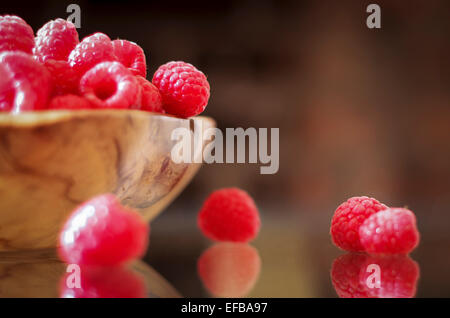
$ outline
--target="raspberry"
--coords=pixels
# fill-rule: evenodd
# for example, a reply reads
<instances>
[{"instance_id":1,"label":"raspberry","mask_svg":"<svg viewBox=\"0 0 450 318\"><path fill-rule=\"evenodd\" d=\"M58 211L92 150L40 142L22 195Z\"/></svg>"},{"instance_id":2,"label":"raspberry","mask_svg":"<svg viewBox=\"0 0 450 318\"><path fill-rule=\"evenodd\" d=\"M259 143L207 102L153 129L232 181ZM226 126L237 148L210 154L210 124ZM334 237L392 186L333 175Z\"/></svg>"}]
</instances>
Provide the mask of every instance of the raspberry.
<instances>
[{"instance_id":1,"label":"raspberry","mask_svg":"<svg viewBox=\"0 0 450 318\"><path fill-rule=\"evenodd\" d=\"M333 243L338 247L344 250L359 252L357 251L365 251L360 241L359 234L359 226L371 215L387 208L386 206L375 199L364 196L361 197L352 197L340 205L336 210L332 219L330 233L331 234Z\"/></svg>"},{"instance_id":2,"label":"raspberry","mask_svg":"<svg viewBox=\"0 0 450 318\"><path fill-rule=\"evenodd\" d=\"M126 67L135 75L139 75L145 78L147 73L146 58L144 52L140 46L133 42L118 39L111 42L113 46L113 51L119 61Z\"/></svg>"},{"instance_id":3,"label":"raspberry","mask_svg":"<svg viewBox=\"0 0 450 318\"><path fill-rule=\"evenodd\" d=\"M256 249L244 243L219 243L209 248L202 253L197 263L198 274L206 289L213 295L217 297L242 297L248 294L257 281L260 272L261 262L259 255Z\"/></svg>"},{"instance_id":4,"label":"raspberry","mask_svg":"<svg viewBox=\"0 0 450 318\"><path fill-rule=\"evenodd\" d=\"M87 99L80 96L71 94L66 94L68 95L64 95L53 97L50 102L48 106L48 109L64 109L69 110L88 109L93 108L91 104Z\"/></svg>"},{"instance_id":5,"label":"raspberry","mask_svg":"<svg viewBox=\"0 0 450 318\"><path fill-rule=\"evenodd\" d=\"M218 241L247 242L255 238L260 228L260 219L258 210L253 200L246 192L236 188L228 188L215 191L206 200L198 216L198 224L204 235L211 239Z\"/></svg>"},{"instance_id":6,"label":"raspberry","mask_svg":"<svg viewBox=\"0 0 450 318\"><path fill-rule=\"evenodd\" d=\"M85 38L73 49L68 58L68 61L70 65L80 77L90 69L100 62L111 61L117 61L117 57L114 55L113 48L110 38L106 35L102 33L94 33L94 34Z\"/></svg>"},{"instance_id":7,"label":"raspberry","mask_svg":"<svg viewBox=\"0 0 450 318\"><path fill-rule=\"evenodd\" d=\"M119 201L111 194L104 194L96 197L84 203L75 210L68 219L63 227L59 237L59 254L62 260L68 263L72 263L80 265L97 265L102 266L117 265L132 259L142 256L146 249L148 242L149 227L143 221L138 213L120 205Z\"/></svg>"},{"instance_id":8,"label":"raspberry","mask_svg":"<svg viewBox=\"0 0 450 318\"><path fill-rule=\"evenodd\" d=\"M352 253L347 253L349 254L342 255L336 258L332 264L331 275L332 284L339 297L344 298L368 298L372 296L367 290L366 286L363 281L360 280L360 272L368 257L366 254Z\"/></svg>"},{"instance_id":9,"label":"raspberry","mask_svg":"<svg viewBox=\"0 0 450 318\"><path fill-rule=\"evenodd\" d=\"M40 62L44 62L49 59L60 60L66 61L70 53L79 42L78 34L75 26L70 22L59 18L45 24L42 28L38 30L33 51L33 53Z\"/></svg>"},{"instance_id":10,"label":"raspberry","mask_svg":"<svg viewBox=\"0 0 450 318\"><path fill-rule=\"evenodd\" d=\"M0 52L5 51L13 51L17 50L25 52L31 54L35 43L34 40L34 33L32 29L24 20L19 17L15 16L6 15L4 16L0 16Z\"/></svg>"},{"instance_id":11,"label":"raspberry","mask_svg":"<svg viewBox=\"0 0 450 318\"><path fill-rule=\"evenodd\" d=\"M118 266L113 267L80 267L80 282L81 288L77 288L73 285L74 281L70 276L74 273L66 273L62 278L60 284L60 298L142 298L146 297L146 287L143 278L138 274L127 268Z\"/></svg>"},{"instance_id":12,"label":"raspberry","mask_svg":"<svg viewBox=\"0 0 450 318\"><path fill-rule=\"evenodd\" d=\"M80 83L80 90L83 95L99 108L120 108L125 109L138 104L139 87L136 79L127 68L118 62L104 62L97 65L82 76Z\"/></svg>"},{"instance_id":13,"label":"raspberry","mask_svg":"<svg viewBox=\"0 0 450 318\"><path fill-rule=\"evenodd\" d=\"M15 94L15 90L12 81L9 77L10 75L5 65L0 64L0 111L10 111L13 106L14 102Z\"/></svg>"},{"instance_id":14,"label":"raspberry","mask_svg":"<svg viewBox=\"0 0 450 318\"><path fill-rule=\"evenodd\" d=\"M416 287L420 274L419 267L417 263L407 256L403 255L395 255L397 256L383 257L367 257L361 268L360 275L360 282L366 286L366 289L370 297L383 298L410 298L415 296L416 292ZM380 289L375 286L371 286L367 283L375 284L374 276L375 270L367 266L374 264L379 266Z\"/></svg>"},{"instance_id":15,"label":"raspberry","mask_svg":"<svg viewBox=\"0 0 450 318\"><path fill-rule=\"evenodd\" d=\"M10 110L17 114L22 111L39 110L45 108L51 88L51 81L50 76L46 68L32 58L32 56L20 51L14 51L10 52L4 52L0 54L0 63L3 67L3 72L6 77L2 76L0 91L2 96L0 102L2 110Z\"/></svg>"},{"instance_id":16,"label":"raspberry","mask_svg":"<svg viewBox=\"0 0 450 318\"><path fill-rule=\"evenodd\" d=\"M373 215L363 222L359 230L359 234L362 245L368 253L375 254L382 254L409 253L419 244L419 233L416 226L416 219L414 214L409 210L402 208L391 208Z\"/></svg>"},{"instance_id":17,"label":"raspberry","mask_svg":"<svg viewBox=\"0 0 450 318\"><path fill-rule=\"evenodd\" d=\"M136 107L136 108L141 110L160 113L164 113L162 106L162 99L161 95L156 87L150 82L144 78L140 76L136 76L136 78L140 87L140 92L141 94L140 101Z\"/></svg>"},{"instance_id":18,"label":"raspberry","mask_svg":"<svg viewBox=\"0 0 450 318\"><path fill-rule=\"evenodd\" d=\"M200 114L205 108L208 102L210 94L210 87L206 77L202 72L198 70L191 64L183 62L170 62L159 67L155 73L152 80L153 84L159 89L163 99L163 109L169 114L184 118L190 117Z\"/></svg>"},{"instance_id":19,"label":"raspberry","mask_svg":"<svg viewBox=\"0 0 450 318\"><path fill-rule=\"evenodd\" d=\"M78 94L78 89L79 79L77 75L73 69L69 65L66 61L62 61L58 60L48 59L44 64L51 76L52 80L52 89L51 96L54 96L68 94Z\"/></svg>"}]
</instances>

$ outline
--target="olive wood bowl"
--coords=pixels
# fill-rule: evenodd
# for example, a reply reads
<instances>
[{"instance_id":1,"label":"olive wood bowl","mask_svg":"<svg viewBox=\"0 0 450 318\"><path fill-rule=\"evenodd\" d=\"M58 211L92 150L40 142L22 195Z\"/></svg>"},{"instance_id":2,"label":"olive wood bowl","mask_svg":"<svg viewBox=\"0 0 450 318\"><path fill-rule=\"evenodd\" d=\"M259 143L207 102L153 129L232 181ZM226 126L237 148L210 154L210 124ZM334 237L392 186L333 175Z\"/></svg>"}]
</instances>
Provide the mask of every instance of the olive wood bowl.
<instances>
[{"instance_id":1,"label":"olive wood bowl","mask_svg":"<svg viewBox=\"0 0 450 318\"><path fill-rule=\"evenodd\" d=\"M174 163L171 158L171 150L178 141L171 138L172 132L175 128L183 127L192 130L205 130L215 126L215 121L206 117L196 117L189 119L181 119L164 115L133 110L87 110L85 111L48 111L24 113L18 115L0 114L0 251L27 249L50 248L56 246L58 232L68 215L76 206L94 196L103 193L114 193L122 203L139 211L146 221L150 221L174 199L190 181L200 167L200 163Z\"/></svg>"}]
</instances>

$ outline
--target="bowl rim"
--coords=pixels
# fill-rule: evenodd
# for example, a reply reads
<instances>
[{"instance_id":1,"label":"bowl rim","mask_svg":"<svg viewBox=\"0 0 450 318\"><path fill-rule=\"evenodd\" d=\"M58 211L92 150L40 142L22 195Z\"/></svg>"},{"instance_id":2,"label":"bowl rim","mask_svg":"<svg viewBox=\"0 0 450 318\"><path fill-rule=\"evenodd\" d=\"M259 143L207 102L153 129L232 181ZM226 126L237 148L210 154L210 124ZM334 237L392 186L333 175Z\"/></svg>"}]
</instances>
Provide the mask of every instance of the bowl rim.
<instances>
[{"instance_id":1,"label":"bowl rim","mask_svg":"<svg viewBox=\"0 0 450 318\"><path fill-rule=\"evenodd\" d=\"M74 111L70 110L50 110L30 111L17 114L5 113L0 113L0 128L9 126L18 127L32 127L53 124L66 121L82 119L89 117L90 118L101 117L105 116L112 117L125 117L127 116L147 118L153 117L163 120L170 120L182 122L199 121L208 121L215 126L216 122L211 117L203 116L198 116L187 118L181 118L171 115L132 109L94 109L92 110L78 110Z\"/></svg>"}]
</instances>

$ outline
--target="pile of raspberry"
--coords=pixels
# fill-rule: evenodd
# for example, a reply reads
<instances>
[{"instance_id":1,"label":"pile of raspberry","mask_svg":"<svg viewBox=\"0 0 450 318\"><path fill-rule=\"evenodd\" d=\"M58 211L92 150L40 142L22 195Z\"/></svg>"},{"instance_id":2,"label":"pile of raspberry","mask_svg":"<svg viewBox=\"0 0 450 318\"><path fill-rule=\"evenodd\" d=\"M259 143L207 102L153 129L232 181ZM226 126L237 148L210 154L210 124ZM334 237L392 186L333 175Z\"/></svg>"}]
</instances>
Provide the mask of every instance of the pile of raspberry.
<instances>
[{"instance_id":1,"label":"pile of raspberry","mask_svg":"<svg viewBox=\"0 0 450 318\"><path fill-rule=\"evenodd\" d=\"M416 223L416 218L413 212L405 208L389 208L375 199L365 196L360 197L352 197L340 205L336 210L332 219L330 233L334 244L338 247L344 250L354 252L365 252L378 255L407 254L416 248L419 242L420 238Z\"/></svg>"},{"instance_id":2,"label":"pile of raspberry","mask_svg":"<svg viewBox=\"0 0 450 318\"><path fill-rule=\"evenodd\" d=\"M50 21L37 31L36 37L32 29L21 17L6 15L0 17L0 111L15 113L27 111L64 109L72 110L85 109L133 109L173 115L182 118L186 118L200 114L206 107L210 94L210 87L205 75L191 64L183 62L170 62L159 67L150 81L146 79L147 73L146 57L142 48L136 43L120 39L112 40L104 33L95 33L80 40L76 28L72 23L62 19Z\"/></svg>"}]
</instances>

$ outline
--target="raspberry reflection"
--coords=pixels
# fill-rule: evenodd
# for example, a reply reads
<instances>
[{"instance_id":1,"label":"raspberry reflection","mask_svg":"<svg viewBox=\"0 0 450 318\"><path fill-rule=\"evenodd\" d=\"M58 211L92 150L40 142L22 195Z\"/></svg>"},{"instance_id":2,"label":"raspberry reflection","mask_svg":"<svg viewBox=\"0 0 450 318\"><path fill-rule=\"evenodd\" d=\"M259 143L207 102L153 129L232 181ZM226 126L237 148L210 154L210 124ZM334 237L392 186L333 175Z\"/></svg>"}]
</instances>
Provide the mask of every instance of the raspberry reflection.
<instances>
[{"instance_id":1,"label":"raspberry reflection","mask_svg":"<svg viewBox=\"0 0 450 318\"><path fill-rule=\"evenodd\" d=\"M261 260L257 250L253 247L244 243L218 243L204 251L198 260L197 267L199 276L206 289L215 297L245 297L251 290L258 279L261 267Z\"/></svg>"},{"instance_id":2,"label":"raspberry reflection","mask_svg":"<svg viewBox=\"0 0 450 318\"><path fill-rule=\"evenodd\" d=\"M60 298L142 298L146 297L146 286L143 277L129 268L121 266L115 267L87 267L85 266L80 268L80 273L79 281L81 286L78 288L74 286L75 280L72 273L66 273L62 278L60 284Z\"/></svg>"},{"instance_id":3,"label":"raspberry reflection","mask_svg":"<svg viewBox=\"0 0 450 318\"><path fill-rule=\"evenodd\" d=\"M339 297L344 298L410 298L415 296L420 272L419 265L407 255L383 256L373 256L365 254L355 253L349 253L338 257L332 263L331 276L332 284Z\"/></svg>"}]
</instances>

